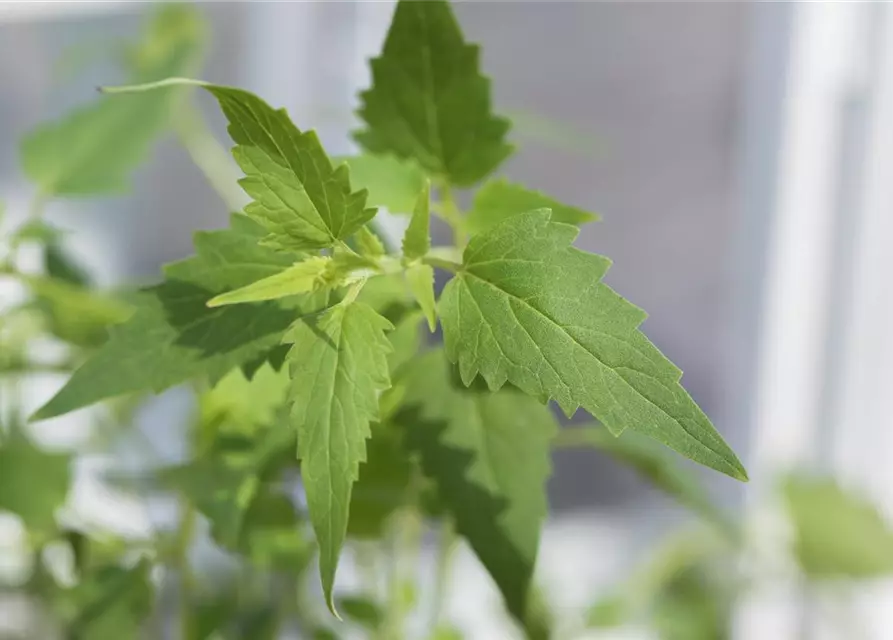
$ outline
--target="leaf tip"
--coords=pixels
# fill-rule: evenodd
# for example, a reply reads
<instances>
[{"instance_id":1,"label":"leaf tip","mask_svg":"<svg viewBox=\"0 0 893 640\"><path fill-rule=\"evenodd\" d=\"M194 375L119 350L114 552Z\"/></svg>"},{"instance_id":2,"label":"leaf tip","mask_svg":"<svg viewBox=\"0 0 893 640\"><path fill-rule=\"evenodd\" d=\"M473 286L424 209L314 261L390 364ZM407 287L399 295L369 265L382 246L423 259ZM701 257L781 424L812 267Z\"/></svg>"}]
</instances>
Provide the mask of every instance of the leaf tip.
<instances>
[{"instance_id":1,"label":"leaf tip","mask_svg":"<svg viewBox=\"0 0 893 640\"><path fill-rule=\"evenodd\" d=\"M327 607L334 618L336 618L339 622L343 622L343 619L340 615L335 605L333 595L331 590L327 590L325 597Z\"/></svg>"}]
</instances>

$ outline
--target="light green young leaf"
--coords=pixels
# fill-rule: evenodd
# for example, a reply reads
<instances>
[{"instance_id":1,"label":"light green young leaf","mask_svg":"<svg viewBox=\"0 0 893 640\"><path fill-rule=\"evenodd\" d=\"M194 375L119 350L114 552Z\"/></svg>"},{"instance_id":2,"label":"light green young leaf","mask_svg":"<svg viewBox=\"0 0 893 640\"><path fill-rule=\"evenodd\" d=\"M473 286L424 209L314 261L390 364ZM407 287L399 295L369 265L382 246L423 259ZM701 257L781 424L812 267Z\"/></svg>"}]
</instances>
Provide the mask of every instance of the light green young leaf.
<instances>
[{"instance_id":1,"label":"light green young leaf","mask_svg":"<svg viewBox=\"0 0 893 640\"><path fill-rule=\"evenodd\" d=\"M285 339L293 344L287 359L291 381L291 420L298 433L298 451L309 511L320 549L319 560L323 590L328 605L334 614L333 589L338 559L347 529L352 487L358 476L360 463L366 459L366 440L370 435L370 422L378 418L378 394L390 386L387 358L391 346L385 334L394 326L368 305L348 299L318 315L303 318L293 325Z\"/></svg>"},{"instance_id":2,"label":"light green young leaf","mask_svg":"<svg viewBox=\"0 0 893 640\"><path fill-rule=\"evenodd\" d=\"M661 442L685 456L742 481L747 478L744 468L702 411L679 383L682 373L637 329L647 315L601 282L610 265L609 259L570 246L579 231L574 226L551 222L548 209L516 215L483 234L473 237L464 253L464 264L441 296L440 313L449 359L458 363L463 381L469 385L479 372L494 391L507 382L544 401L552 397L569 416L581 405L617 436L629 427Z\"/></svg>"},{"instance_id":3,"label":"light green young leaf","mask_svg":"<svg viewBox=\"0 0 893 640\"><path fill-rule=\"evenodd\" d=\"M579 225L598 220L599 216L571 206L563 204L542 193L508 181L502 178L489 180L476 192L471 210L465 220L470 233L475 234L488 230L515 214L540 209L552 209L552 221L570 224Z\"/></svg>"},{"instance_id":4,"label":"light green young leaf","mask_svg":"<svg viewBox=\"0 0 893 640\"><path fill-rule=\"evenodd\" d=\"M395 329L387 335L394 349L388 356L389 369L392 375L397 372L406 364L412 360L418 352L422 344L422 335L420 327L424 314L415 308L406 312L394 321Z\"/></svg>"},{"instance_id":5,"label":"light green young leaf","mask_svg":"<svg viewBox=\"0 0 893 640\"><path fill-rule=\"evenodd\" d=\"M254 201L246 207L245 213L263 224L271 232L264 242L277 248L297 250L327 248L347 238L375 216L376 209L366 207L366 191L352 192L346 165L335 167L323 149L314 131L302 132L292 123L284 109L275 110L257 96L240 89L204 84L204 88L215 96L229 122L228 132L236 144L232 154L246 175L239 183Z\"/></svg>"},{"instance_id":6,"label":"light green young leaf","mask_svg":"<svg viewBox=\"0 0 893 640\"><path fill-rule=\"evenodd\" d=\"M11 434L0 445L0 511L8 511L19 516L28 529L46 534L55 528L55 512L64 502L68 494L70 478L70 455L46 452L36 447L17 429L13 429Z\"/></svg>"},{"instance_id":7,"label":"light green young leaf","mask_svg":"<svg viewBox=\"0 0 893 640\"><path fill-rule=\"evenodd\" d=\"M404 236L402 245L404 257L407 261L417 260L425 256L430 248L430 183L426 182L418 196L411 219Z\"/></svg>"},{"instance_id":8,"label":"light green young leaf","mask_svg":"<svg viewBox=\"0 0 893 640\"><path fill-rule=\"evenodd\" d=\"M372 87L361 94L362 105L358 113L369 127L355 137L367 150L378 154L393 153L402 158L415 159L431 176L440 176L457 186L471 186L493 171L514 149L504 140L511 124L505 119L494 115L491 110L490 81L479 72L479 47L466 43L449 3L443 0L420 2L401 0L397 5L381 56L371 61Z\"/></svg>"},{"instance_id":9,"label":"light green young leaf","mask_svg":"<svg viewBox=\"0 0 893 640\"><path fill-rule=\"evenodd\" d=\"M303 257L299 254L276 251L257 245L265 230L257 223L242 215L232 216L230 229L195 234L196 256L165 266L165 281L140 293L134 300L136 311L128 321L112 328L109 340L76 371L66 384L34 417L40 419L57 416L111 397L143 390L160 391L193 378L207 376L214 380L219 379L235 367L264 355L280 343L283 334L299 312L310 312L319 308L320 301L311 295L271 302L209 309L205 304L218 293L245 285L281 271Z\"/></svg>"},{"instance_id":10,"label":"light green young leaf","mask_svg":"<svg viewBox=\"0 0 893 640\"><path fill-rule=\"evenodd\" d=\"M436 304L434 290L434 271L432 267L426 264L416 263L406 269L405 276L411 292L424 312L430 332L434 332L436 328Z\"/></svg>"},{"instance_id":11,"label":"light green young leaf","mask_svg":"<svg viewBox=\"0 0 893 640\"><path fill-rule=\"evenodd\" d=\"M311 292L323 287L337 285L337 281L330 285L325 281L333 259L327 256L312 256L278 273L235 290L217 296L208 301L207 306L212 308L226 305L273 300L298 294Z\"/></svg>"},{"instance_id":12,"label":"light green young leaf","mask_svg":"<svg viewBox=\"0 0 893 640\"><path fill-rule=\"evenodd\" d=\"M211 389L202 394L198 401L203 424L225 424L232 430L251 434L259 427L273 424L280 409L284 407L289 383L287 373L283 370L276 370L270 363L262 363L249 380L241 368L235 368L223 378Z\"/></svg>"},{"instance_id":13,"label":"light green young leaf","mask_svg":"<svg viewBox=\"0 0 893 640\"><path fill-rule=\"evenodd\" d=\"M626 431L617 438L602 426L597 425L567 427L561 430L554 443L558 448L588 446L602 451L631 468L644 478L679 502L722 529L731 533L735 530L727 515L714 504L696 475L681 466L671 453L654 440L633 431Z\"/></svg>"},{"instance_id":14,"label":"light green young leaf","mask_svg":"<svg viewBox=\"0 0 893 640\"><path fill-rule=\"evenodd\" d=\"M868 500L857 494L844 490L831 478L804 476L789 477L783 485L783 493L794 530L795 553L804 572L813 579L866 579L883 577L893 573L893 529Z\"/></svg>"},{"instance_id":15,"label":"light green young leaf","mask_svg":"<svg viewBox=\"0 0 893 640\"><path fill-rule=\"evenodd\" d=\"M173 107L181 96L179 91L159 93L149 96L129 96L119 99L103 97L53 123L40 127L25 138L21 146L21 161L24 172L46 196L74 196L124 191L127 187L130 174L144 159L152 144L166 127ZM133 56L134 63L130 82L142 83L169 76L188 75L195 71L200 60L204 35L204 23L195 8L185 5L169 5L159 10L148 26L143 42Z\"/></svg>"},{"instance_id":16,"label":"light green young leaf","mask_svg":"<svg viewBox=\"0 0 893 640\"><path fill-rule=\"evenodd\" d=\"M387 253L385 246L377 235L365 224L357 231L356 236L357 248L361 255L370 258L379 258Z\"/></svg>"},{"instance_id":17,"label":"light green young leaf","mask_svg":"<svg viewBox=\"0 0 893 640\"><path fill-rule=\"evenodd\" d=\"M368 202L370 206L385 207L390 213L410 213L425 182L425 174L414 161L400 159L393 155L382 155L362 154L357 156L340 158L336 160L346 162L350 169L352 185L368 191Z\"/></svg>"},{"instance_id":18,"label":"light green young leaf","mask_svg":"<svg viewBox=\"0 0 893 640\"><path fill-rule=\"evenodd\" d=\"M491 394L485 389L465 389L453 376L452 369L441 350L427 352L413 362L401 378L408 386L397 421L404 427L406 445L410 452L419 454L423 472L435 482L440 498L455 518L457 529L467 540L500 589L511 613L524 625L530 612L530 587L537 554L541 527L547 513L546 481L551 471L549 444L558 428L549 410L534 399L508 387Z\"/></svg>"}]
</instances>

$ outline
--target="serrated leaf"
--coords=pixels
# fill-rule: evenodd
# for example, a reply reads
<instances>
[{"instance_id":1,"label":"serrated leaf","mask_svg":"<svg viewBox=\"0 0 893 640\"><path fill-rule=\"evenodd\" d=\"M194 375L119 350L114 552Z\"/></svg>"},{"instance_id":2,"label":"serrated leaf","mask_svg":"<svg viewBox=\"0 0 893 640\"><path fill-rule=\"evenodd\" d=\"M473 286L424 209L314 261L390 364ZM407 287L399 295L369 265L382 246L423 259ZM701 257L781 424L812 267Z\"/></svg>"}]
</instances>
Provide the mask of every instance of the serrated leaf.
<instances>
[{"instance_id":1,"label":"serrated leaf","mask_svg":"<svg viewBox=\"0 0 893 640\"><path fill-rule=\"evenodd\" d=\"M294 344L287 359L291 381L291 420L298 433L298 450L309 512L320 548L319 561L323 590L329 608L334 613L333 588L338 559L347 530L352 487L358 476L360 463L366 458L366 440L370 435L370 422L378 418L378 394L390 386L387 357L391 347L385 333L394 327L365 303L346 300L318 315L302 318L288 332L285 340Z\"/></svg>"},{"instance_id":2,"label":"serrated leaf","mask_svg":"<svg viewBox=\"0 0 893 640\"><path fill-rule=\"evenodd\" d=\"M19 516L27 528L44 533L52 531L55 527L55 512L64 502L68 494L70 479L70 455L46 452L36 447L17 429L13 429L11 434L0 445L0 510L10 512Z\"/></svg>"},{"instance_id":3,"label":"serrated leaf","mask_svg":"<svg viewBox=\"0 0 893 640\"><path fill-rule=\"evenodd\" d=\"M311 297L210 309L205 304L218 293L242 286L278 272L302 258L299 254L275 251L257 244L265 231L255 222L239 214L232 216L230 229L195 234L196 256L165 266L165 281L140 293L134 300L136 311L128 321L112 328L108 341L75 372L64 387L35 415L36 420L57 416L111 397L142 390L159 391L197 377L220 378L235 367L264 355L281 341L282 334L300 313L314 311L321 300Z\"/></svg>"},{"instance_id":4,"label":"serrated leaf","mask_svg":"<svg viewBox=\"0 0 893 640\"><path fill-rule=\"evenodd\" d=\"M65 594L66 637L96 640L116 640L139 637L143 623L153 608L153 591L149 576L151 565L146 559L131 569L114 566L103 567L93 572L84 580Z\"/></svg>"},{"instance_id":5,"label":"serrated leaf","mask_svg":"<svg viewBox=\"0 0 893 640\"><path fill-rule=\"evenodd\" d=\"M617 436L629 427L653 438L691 459L740 480L746 480L746 472L735 455L680 383L681 372L637 329L647 315L601 282L611 262L602 256L586 253L570 246L579 231L573 226L552 222L548 209L516 215L485 233L472 238L465 251L462 268L447 285L440 299L440 314L448 357L459 364L462 380L469 385L479 372L493 391L507 382L540 399L554 398L568 416L582 406Z\"/></svg>"},{"instance_id":6,"label":"serrated leaf","mask_svg":"<svg viewBox=\"0 0 893 640\"><path fill-rule=\"evenodd\" d=\"M426 182L419 194L413 210L413 214L404 236L402 245L404 258L410 261L419 259L425 256L430 249L430 183Z\"/></svg>"},{"instance_id":7,"label":"serrated leaf","mask_svg":"<svg viewBox=\"0 0 893 640\"><path fill-rule=\"evenodd\" d=\"M843 489L831 478L805 476L789 477L783 485L783 493L794 530L794 551L804 572L813 579L863 579L887 576L893 572L893 530L874 505L860 495Z\"/></svg>"},{"instance_id":8,"label":"serrated leaf","mask_svg":"<svg viewBox=\"0 0 893 640\"><path fill-rule=\"evenodd\" d=\"M572 446L588 446L602 451L631 468L656 487L725 531L732 533L736 530L725 513L712 502L698 477L680 465L665 448L655 441L633 431L626 431L617 438L600 425L565 427L557 438L556 443L566 442Z\"/></svg>"},{"instance_id":9,"label":"serrated leaf","mask_svg":"<svg viewBox=\"0 0 893 640\"><path fill-rule=\"evenodd\" d=\"M489 180L476 192L471 210L466 219L467 230L473 234L484 232L516 214L537 209L550 209L552 213L552 221L557 222L579 225L598 220L599 216L575 207L564 204L542 193L508 181L503 178Z\"/></svg>"},{"instance_id":10,"label":"serrated leaf","mask_svg":"<svg viewBox=\"0 0 893 640\"><path fill-rule=\"evenodd\" d=\"M356 238L358 250L360 254L366 257L375 258L381 257L387 253L384 245L378 236L365 225L357 231Z\"/></svg>"},{"instance_id":11,"label":"serrated leaf","mask_svg":"<svg viewBox=\"0 0 893 640\"><path fill-rule=\"evenodd\" d=\"M232 152L245 175L240 184L253 201L245 209L246 214L262 223L270 233L264 241L273 247L292 250L319 249L333 246L337 241L346 239L375 216L376 209L366 207L366 191L351 192L347 165L334 166L322 147L314 131L301 132L292 122L284 109L275 110L258 97L244 90L207 84L200 85L216 97L229 123L228 131L236 146Z\"/></svg>"},{"instance_id":12,"label":"serrated leaf","mask_svg":"<svg viewBox=\"0 0 893 640\"><path fill-rule=\"evenodd\" d=\"M165 130L172 108L180 96L179 92L166 92L147 96L129 96L119 99L105 96L53 123L42 126L27 136L21 144L21 162L24 171L45 195L74 196L122 191L127 187L131 173L143 160L159 134ZM157 13L149 24L143 42L135 54L131 82L142 83L170 76L190 75L200 59L204 30L200 15L191 7L178 5L165 7Z\"/></svg>"},{"instance_id":13,"label":"serrated leaf","mask_svg":"<svg viewBox=\"0 0 893 640\"><path fill-rule=\"evenodd\" d=\"M212 308L227 305L272 300L304 293L308 293L329 285L325 282L332 260L329 256L312 256L278 273L240 288L215 297L208 301L207 306Z\"/></svg>"},{"instance_id":14,"label":"serrated leaf","mask_svg":"<svg viewBox=\"0 0 893 640\"><path fill-rule=\"evenodd\" d=\"M393 155L362 154L357 156L339 158L340 161L346 162L350 169L352 185L368 191L368 202L370 206L385 207L390 213L410 213L425 182L425 174L414 161L402 160Z\"/></svg>"},{"instance_id":15,"label":"serrated leaf","mask_svg":"<svg viewBox=\"0 0 893 640\"><path fill-rule=\"evenodd\" d=\"M436 330L436 304L434 290L434 271L432 267L426 264L416 263L406 269L405 276L411 292L422 309L431 332Z\"/></svg>"},{"instance_id":16,"label":"serrated leaf","mask_svg":"<svg viewBox=\"0 0 893 640\"><path fill-rule=\"evenodd\" d=\"M358 113L369 127L355 135L362 147L376 154L392 153L402 158L415 159L431 176L440 176L457 186L472 185L488 175L510 155L513 149L504 139L510 127L508 120L494 115L491 110L490 81L479 72L479 47L466 43L449 3L442 0L419 2L401 0L397 5L381 55L371 61L372 87L361 94L362 105Z\"/></svg>"},{"instance_id":17,"label":"serrated leaf","mask_svg":"<svg viewBox=\"0 0 893 640\"><path fill-rule=\"evenodd\" d=\"M455 519L458 531L469 543L498 586L511 613L523 624L527 618L531 583L538 547L541 527L547 513L545 483L551 471L549 444L558 427L547 407L509 387L496 393L465 389L456 381L442 351L438 350L421 355L401 377L408 385L403 411L396 418L404 428L406 445L411 453L418 453L424 473L435 482L439 496Z\"/></svg>"}]
</instances>

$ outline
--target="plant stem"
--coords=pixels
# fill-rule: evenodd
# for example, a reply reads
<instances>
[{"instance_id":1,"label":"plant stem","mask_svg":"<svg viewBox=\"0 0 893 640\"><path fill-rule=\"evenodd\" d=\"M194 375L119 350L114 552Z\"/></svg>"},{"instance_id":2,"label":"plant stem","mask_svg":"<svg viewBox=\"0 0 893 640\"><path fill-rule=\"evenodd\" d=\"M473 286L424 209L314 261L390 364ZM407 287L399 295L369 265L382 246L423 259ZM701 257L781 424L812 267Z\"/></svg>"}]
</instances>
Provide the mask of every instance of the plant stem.
<instances>
[{"instance_id":1,"label":"plant stem","mask_svg":"<svg viewBox=\"0 0 893 640\"><path fill-rule=\"evenodd\" d=\"M551 445L553 449L570 449L590 447L592 442L590 435L593 427L564 427L558 431L551 441Z\"/></svg>"},{"instance_id":2,"label":"plant stem","mask_svg":"<svg viewBox=\"0 0 893 640\"><path fill-rule=\"evenodd\" d=\"M415 507L408 507L394 519L394 527L390 538L391 544L390 571L387 589L388 593L387 606L383 622L378 635L379 640L399 640L404 637L404 619L406 614L404 592L405 579L403 571L404 552L409 551L417 555L421 543L422 527L422 520L421 515Z\"/></svg>"},{"instance_id":3,"label":"plant stem","mask_svg":"<svg viewBox=\"0 0 893 640\"><path fill-rule=\"evenodd\" d=\"M459 272L462 268L461 264L448 260L429 255L424 257L422 260L423 263L433 267L442 269L454 273Z\"/></svg>"},{"instance_id":4,"label":"plant stem","mask_svg":"<svg viewBox=\"0 0 893 640\"><path fill-rule=\"evenodd\" d=\"M228 153L210 132L202 115L192 102L184 99L173 114L173 126L179 140L194 163L204 175L210 185L231 211L240 211L246 202L246 197L237 185L238 175L234 169L232 161Z\"/></svg>"},{"instance_id":5,"label":"plant stem","mask_svg":"<svg viewBox=\"0 0 893 640\"><path fill-rule=\"evenodd\" d=\"M467 242L467 237L464 218L456 202L450 186L445 180L438 185L439 189L441 204L439 208L439 212L441 216L451 228L453 233L453 243L457 249L462 250Z\"/></svg>"},{"instance_id":6,"label":"plant stem","mask_svg":"<svg viewBox=\"0 0 893 640\"><path fill-rule=\"evenodd\" d=\"M429 627L432 631L438 627L446 603L450 576L450 568L452 557L458 541L455 528L455 524L449 516L442 521L435 573L434 598Z\"/></svg>"},{"instance_id":7,"label":"plant stem","mask_svg":"<svg viewBox=\"0 0 893 640\"><path fill-rule=\"evenodd\" d=\"M197 517L195 509L185 498L181 503L181 518L176 539L176 545L174 557L176 566L180 577L180 596L182 637L187 638L192 635L192 617L191 613L194 601L195 580L189 564L189 552L194 534Z\"/></svg>"}]
</instances>

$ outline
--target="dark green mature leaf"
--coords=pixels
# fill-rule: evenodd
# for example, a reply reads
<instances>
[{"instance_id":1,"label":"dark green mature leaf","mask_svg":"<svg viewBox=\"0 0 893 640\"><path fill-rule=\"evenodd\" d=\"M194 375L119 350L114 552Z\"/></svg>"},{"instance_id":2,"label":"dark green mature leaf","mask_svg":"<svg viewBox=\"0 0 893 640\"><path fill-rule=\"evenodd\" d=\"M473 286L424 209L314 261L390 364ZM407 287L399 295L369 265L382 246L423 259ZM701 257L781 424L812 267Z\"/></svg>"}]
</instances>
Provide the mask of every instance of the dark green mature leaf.
<instances>
[{"instance_id":1,"label":"dark green mature leaf","mask_svg":"<svg viewBox=\"0 0 893 640\"><path fill-rule=\"evenodd\" d=\"M55 529L55 512L64 502L68 494L70 478L70 455L46 452L35 447L22 433L15 429L0 445L0 510L12 512L20 517L29 530L45 532Z\"/></svg>"},{"instance_id":2,"label":"dark green mature leaf","mask_svg":"<svg viewBox=\"0 0 893 640\"><path fill-rule=\"evenodd\" d=\"M521 212L545 208L552 210L552 221L580 225L599 219L599 216L575 207L563 204L542 193L508 181L502 178L489 180L476 192L471 210L466 219L467 229L473 234L480 233L492 228L506 219Z\"/></svg>"},{"instance_id":3,"label":"dark green mature leaf","mask_svg":"<svg viewBox=\"0 0 893 640\"><path fill-rule=\"evenodd\" d=\"M22 141L21 158L23 170L45 195L74 196L122 191L126 188L132 171L142 162L156 138L166 128L172 107L180 96L178 92L165 92L148 96L104 97L56 122L37 129ZM191 75L200 59L205 26L195 9L186 5L171 5L160 10L149 24L144 40L133 56L132 83L142 83L170 76Z\"/></svg>"},{"instance_id":4,"label":"dark green mature leaf","mask_svg":"<svg viewBox=\"0 0 893 640\"><path fill-rule=\"evenodd\" d=\"M683 455L742 481L746 479L744 468L705 415L680 384L681 372L637 329L647 314L621 297L601 281L611 262L606 258L570 246L579 231L573 226L552 222L549 210L538 210L514 216L483 234L473 237L465 251L463 267L442 293L440 311L448 357L459 364L462 380L469 385L479 372L494 391L507 382L542 400L553 398L569 416L581 405L617 436L629 427L656 439Z\"/></svg>"},{"instance_id":5,"label":"dark green mature leaf","mask_svg":"<svg viewBox=\"0 0 893 640\"><path fill-rule=\"evenodd\" d=\"M409 485L412 467L401 445L399 435L393 426L385 424L373 424L371 431L372 435L367 444L367 458L359 469L359 477L352 489L348 530L349 535L358 538L380 538L384 532L386 521L398 509L407 503Z\"/></svg>"},{"instance_id":6,"label":"dark green mature leaf","mask_svg":"<svg viewBox=\"0 0 893 640\"><path fill-rule=\"evenodd\" d=\"M80 264L72 257L61 243L57 234L47 239L44 249L44 270L47 276L53 279L65 282L69 284L84 287L92 285L92 278L84 266Z\"/></svg>"},{"instance_id":7,"label":"dark green mature leaf","mask_svg":"<svg viewBox=\"0 0 893 640\"><path fill-rule=\"evenodd\" d=\"M151 564L144 560L131 569L114 566L106 566L91 573L79 584L65 594L63 605L66 631L66 637L75 640L119 640L139 637L145 619L151 611L153 603L153 591L149 576Z\"/></svg>"},{"instance_id":8,"label":"dark green mature leaf","mask_svg":"<svg viewBox=\"0 0 893 640\"><path fill-rule=\"evenodd\" d=\"M466 389L455 379L442 350L427 352L413 362L403 377L408 386L403 410L396 418L405 429L406 447L419 455L424 473L434 480L440 497L455 519L458 532L465 537L502 592L509 610L523 623L527 620L531 581L537 553L541 526L547 514L545 483L551 471L549 444L558 428L549 410L532 398L507 387L497 393Z\"/></svg>"},{"instance_id":9,"label":"dark green mature leaf","mask_svg":"<svg viewBox=\"0 0 893 640\"><path fill-rule=\"evenodd\" d=\"M66 385L36 415L37 420L52 417L119 395L147 389L157 392L196 377L208 376L216 381L236 366L266 354L279 343L284 332L300 312L314 310L320 301L311 296L257 304L248 304L210 309L205 304L218 293L245 285L282 270L301 258L299 254L280 252L257 245L264 232L256 222L237 214L232 216L230 229L195 234L196 256L165 266L165 282L140 293L135 299L136 311L129 321L112 329L109 340L76 371Z\"/></svg>"},{"instance_id":10,"label":"dark green mature leaf","mask_svg":"<svg viewBox=\"0 0 893 640\"><path fill-rule=\"evenodd\" d=\"M319 315L302 318L288 332L285 340L294 344L288 356L289 373L292 380L290 398L292 403L291 418L298 434L298 450L309 512L320 548L319 564L324 594L330 609L334 612L332 592L339 555L347 530L352 487L358 476L360 463L366 459L366 440L370 435L370 422L379 419L378 393L390 387L387 358L391 346L385 334L394 326L366 304L347 299Z\"/></svg>"},{"instance_id":11,"label":"dark green mature leaf","mask_svg":"<svg viewBox=\"0 0 893 640\"><path fill-rule=\"evenodd\" d=\"M626 431L617 438L600 425L565 427L557 437L555 443L559 447L565 444L572 447L587 446L603 451L620 462L628 466L654 485L707 520L715 523L724 530L731 532L734 528L728 517L711 500L697 476L680 465L670 452L653 440L633 431Z\"/></svg>"},{"instance_id":12,"label":"dark green mature leaf","mask_svg":"<svg viewBox=\"0 0 893 640\"><path fill-rule=\"evenodd\" d=\"M344 612L346 618L370 631L375 631L380 628L384 620L384 612L381 606L370 597L356 596L346 596L338 599L338 608Z\"/></svg>"},{"instance_id":13,"label":"dark green mature leaf","mask_svg":"<svg viewBox=\"0 0 893 640\"><path fill-rule=\"evenodd\" d=\"M314 131L302 132L292 123L284 109L276 110L255 95L240 89L203 84L204 88L216 97L229 123L228 131L237 146L232 150L237 162L246 175L239 183L254 201L246 207L245 213L263 224L270 233L265 240L268 245L283 249L297 250L325 248L347 238L375 216L376 209L366 207L366 191L351 192L347 165L334 166L322 147Z\"/></svg>"},{"instance_id":14,"label":"dark green mature leaf","mask_svg":"<svg viewBox=\"0 0 893 640\"><path fill-rule=\"evenodd\" d=\"M472 185L493 171L513 150L504 138L510 127L508 120L494 115L491 110L490 81L479 72L479 47L466 43L449 3L442 0L419 2L402 0L398 3L381 55L371 61L372 87L361 94L362 104L359 114L369 127L355 137L368 150L376 154L393 153L402 158L414 159L433 176L441 177L458 186Z\"/></svg>"},{"instance_id":15,"label":"dark green mature leaf","mask_svg":"<svg viewBox=\"0 0 893 640\"><path fill-rule=\"evenodd\" d=\"M355 187L368 190L368 202L370 206L385 207L390 213L411 213L418 194L425 184L425 174L418 165L409 160L402 160L392 155L382 155L362 154L357 156L340 158L336 160L346 162L351 171L351 182Z\"/></svg>"},{"instance_id":16,"label":"dark green mature leaf","mask_svg":"<svg viewBox=\"0 0 893 640\"><path fill-rule=\"evenodd\" d=\"M784 483L783 492L794 529L795 553L804 572L813 579L863 579L887 576L893 573L893 529L868 500L857 494L844 490L831 478L803 476L792 476Z\"/></svg>"}]
</instances>

